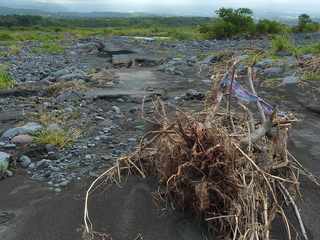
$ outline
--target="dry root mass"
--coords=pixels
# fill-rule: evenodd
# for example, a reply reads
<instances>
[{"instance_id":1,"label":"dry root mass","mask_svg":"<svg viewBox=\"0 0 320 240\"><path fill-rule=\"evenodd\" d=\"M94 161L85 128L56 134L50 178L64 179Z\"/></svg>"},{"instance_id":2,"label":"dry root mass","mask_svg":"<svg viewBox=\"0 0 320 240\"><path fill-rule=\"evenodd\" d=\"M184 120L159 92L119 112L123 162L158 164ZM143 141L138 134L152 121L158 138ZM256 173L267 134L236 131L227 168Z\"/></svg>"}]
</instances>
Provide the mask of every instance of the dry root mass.
<instances>
[{"instance_id":1,"label":"dry root mass","mask_svg":"<svg viewBox=\"0 0 320 240\"><path fill-rule=\"evenodd\" d=\"M278 116L275 110L270 117L261 112L260 117L254 117L250 110L244 105L240 104L230 110L230 105L226 108L219 106L219 102L216 97L221 93L219 89L214 88L214 100L210 106L201 112L193 114L179 111L173 117L169 117L163 103L159 100L154 103L155 113L154 121L158 127L144 136L135 152L118 160L117 165L113 167L100 176L91 186L87 193L85 214L84 218L87 232L92 231L87 205L90 192L98 182L104 179L118 182L127 174L141 175L141 177L154 176L158 177L162 196L171 202L177 209L192 211L194 215L202 218L220 239L235 239L233 240L260 239L267 240L271 239L271 226L276 217L280 217L287 230L288 239L292 239L293 229L297 229L303 239L308 239L300 214L294 200L299 196L299 173L305 173L310 179L315 180L287 150L287 137L292 123L290 119ZM299 226L292 227L285 209L295 212ZM226 100L229 105L227 93L223 92ZM290 204L293 208L284 207ZM232 68L229 73L234 74Z\"/></svg>"}]
</instances>

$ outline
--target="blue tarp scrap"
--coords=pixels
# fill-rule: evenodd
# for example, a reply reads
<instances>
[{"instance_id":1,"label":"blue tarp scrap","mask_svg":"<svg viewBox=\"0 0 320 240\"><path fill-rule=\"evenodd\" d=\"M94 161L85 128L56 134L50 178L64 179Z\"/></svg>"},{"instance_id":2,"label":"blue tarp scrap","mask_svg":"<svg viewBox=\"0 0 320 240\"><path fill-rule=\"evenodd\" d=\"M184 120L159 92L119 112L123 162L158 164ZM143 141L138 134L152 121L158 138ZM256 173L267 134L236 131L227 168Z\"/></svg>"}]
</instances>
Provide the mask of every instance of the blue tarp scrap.
<instances>
[{"instance_id":1,"label":"blue tarp scrap","mask_svg":"<svg viewBox=\"0 0 320 240\"><path fill-rule=\"evenodd\" d=\"M249 103L252 102L257 103L255 102L259 101L266 115L271 115L274 109L274 107L270 104L260 97L253 94L246 89L242 87L240 83L238 81L234 80L233 81L230 79L228 73L224 78L220 85L221 89L230 89L231 84L232 82L232 88L230 94L238 99L238 100ZM284 117L288 115L287 114L283 112L277 112L278 116Z\"/></svg>"}]
</instances>

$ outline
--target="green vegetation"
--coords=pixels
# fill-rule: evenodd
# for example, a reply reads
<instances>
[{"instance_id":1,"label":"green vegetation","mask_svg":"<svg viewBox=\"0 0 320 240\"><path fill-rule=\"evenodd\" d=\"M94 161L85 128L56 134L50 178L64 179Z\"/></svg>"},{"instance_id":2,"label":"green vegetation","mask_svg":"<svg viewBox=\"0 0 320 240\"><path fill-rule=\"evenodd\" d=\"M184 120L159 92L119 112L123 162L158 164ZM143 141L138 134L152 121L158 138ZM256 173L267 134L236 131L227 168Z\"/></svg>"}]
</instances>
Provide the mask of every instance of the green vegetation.
<instances>
[{"instance_id":1,"label":"green vegetation","mask_svg":"<svg viewBox=\"0 0 320 240\"><path fill-rule=\"evenodd\" d=\"M54 54L62 54L64 52L64 48L62 46L55 42L45 42L39 47L32 49L33 52L39 54L43 53Z\"/></svg>"},{"instance_id":2,"label":"green vegetation","mask_svg":"<svg viewBox=\"0 0 320 240\"><path fill-rule=\"evenodd\" d=\"M206 35L206 37L211 38L225 38L234 36L238 35L251 34L255 31L255 26L254 21L252 17L253 12L249 9L245 8L240 8L235 10L231 8L222 8L216 11L218 18L207 24L201 26L199 30L202 34Z\"/></svg>"},{"instance_id":3,"label":"green vegetation","mask_svg":"<svg viewBox=\"0 0 320 240\"><path fill-rule=\"evenodd\" d=\"M320 43L314 43L316 44L312 44L300 46L297 49L297 50L299 54L299 55L304 54L320 54Z\"/></svg>"},{"instance_id":4,"label":"green vegetation","mask_svg":"<svg viewBox=\"0 0 320 240\"><path fill-rule=\"evenodd\" d=\"M11 34L4 32L0 32L0 41L10 41L14 40L14 39Z\"/></svg>"},{"instance_id":5,"label":"green vegetation","mask_svg":"<svg viewBox=\"0 0 320 240\"><path fill-rule=\"evenodd\" d=\"M289 35L285 34L281 34L283 35L277 35L272 38L271 46L271 50L273 54L276 54L280 52L285 52L290 54L295 55L297 54L297 50L294 44L291 40Z\"/></svg>"},{"instance_id":6,"label":"green vegetation","mask_svg":"<svg viewBox=\"0 0 320 240\"><path fill-rule=\"evenodd\" d=\"M265 19L254 21L252 9L244 8L235 9L229 8L221 8L216 11L217 16L213 18L199 17L118 17L114 18L110 17L80 18L65 18L22 15L10 15L0 19L0 41L5 42L32 41L37 41L46 42L63 40L68 32L72 37L81 38L100 35L101 36L123 35L124 36L143 36L166 37L181 40L196 39L229 38L243 36L248 37L267 34L281 34L293 32L311 32L319 30L319 24L314 22L308 15L302 14L299 18L297 26L291 27L277 21Z\"/></svg>"},{"instance_id":7,"label":"green vegetation","mask_svg":"<svg viewBox=\"0 0 320 240\"><path fill-rule=\"evenodd\" d=\"M313 22L313 21L310 16L306 14L303 14L299 16L298 21L298 25L293 28L293 31L298 32L314 32L319 31L320 27L319 23Z\"/></svg>"},{"instance_id":8,"label":"green vegetation","mask_svg":"<svg viewBox=\"0 0 320 240\"><path fill-rule=\"evenodd\" d=\"M38 133L34 138L36 143L45 145L46 144L50 144L58 147L62 149L66 147L71 145L75 140L75 136L69 133L68 131L64 130L47 130L47 129Z\"/></svg>"},{"instance_id":9,"label":"green vegetation","mask_svg":"<svg viewBox=\"0 0 320 240\"><path fill-rule=\"evenodd\" d=\"M9 74L7 71L7 67L2 65L0 65L0 89L6 89L11 88L15 85L15 81L14 80Z\"/></svg>"},{"instance_id":10,"label":"green vegetation","mask_svg":"<svg viewBox=\"0 0 320 240\"><path fill-rule=\"evenodd\" d=\"M276 21L265 19L261 20L259 20L259 21L256 25L256 32L259 34L278 34L284 32L288 32L289 30L289 28L284 24L282 24Z\"/></svg>"},{"instance_id":11,"label":"green vegetation","mask_svg":"<svg viewBox=\"0 0 320 240\"><path fill-rule=\"evenodd\" d=\"M80 129L73 129L67 126L70 122L75 121L80 117L79 114L81 114L77 111L70 113L65 113L62 111L53 111L51 112L41 112L34 115L37 121L41 123L45 128L45 129L37 133L34 138L36 143L41 144L51 144L56 146L62 149L69 146L73 144L74 141L80 137L81 133ZM64 126L61 129L60 126ZM56 126L51 127L55 124Z\"/></svg>"},{"instance_id":12,"label":"green vegetation","mask_svg":"<svg viewBox=\"0 0 320 240\"><path fill-rule=\"evenodd\" d=\"M320 54L320 43L315 43L311 44L301 45L298 46L291 40L290 35L286 34L281 34L283 35L276 35L272 38L271 47L271 54L272 54L274 58L276 54L280 52L284 52L298 57L304 54Z\"/></svg>"},{"instance_id":13,"label":"green vegetation","mask_svg":"<svg viewBox=\"0 0 320 240\"><path fill-rule=\"evenodd\" d=\"M103 17L99 18L55 18L36 16L30 16L13 15L0 18L0 27L2 26L7 28L20 27L31 27L44 28L52 28L55 30L59 31L63 28L111 28L145 28L164 27L169 28L174 27L197 26L206 22L210 19L209 18L203 17L139 17L117 18L107 18Z\"/></svg>"},{"instance_id":14,"label":"green vegetation","mask_svg":"<svg viewBox=\"0 0 320 240\"><path fill-rule=\"evenodd\" d=\"M199 30L209 38L224 38L244 35L246 36L250 36L258 34L275 34L283 32L287 30L287 27L280 23L276 21L266 20L267 19L261 20L257 23L254 22L252 9L244 8L235 9L229 8L221 8L216 11L218 18L209 23L202 25Z\"/></svg>"}]
</instances>

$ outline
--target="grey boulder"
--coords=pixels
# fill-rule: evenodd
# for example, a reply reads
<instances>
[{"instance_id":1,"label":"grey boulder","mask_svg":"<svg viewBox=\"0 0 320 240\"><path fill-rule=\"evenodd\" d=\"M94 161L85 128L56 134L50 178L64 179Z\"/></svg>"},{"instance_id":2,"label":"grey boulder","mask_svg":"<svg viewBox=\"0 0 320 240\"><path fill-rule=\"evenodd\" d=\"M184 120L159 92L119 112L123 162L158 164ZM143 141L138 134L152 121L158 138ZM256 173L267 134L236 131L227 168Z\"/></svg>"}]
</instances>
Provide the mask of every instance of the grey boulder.
<instances>
[{"instance_id":1,"label":"grey boulder","mask_svg":"<svg viewBox=\"0 0 320 240\"><path fill-rule=\"evenodd\" d=\"M37 123L33 122L30 122L21 127L11 128L4 132L1 138L2 139L11 139L18 135L33 134L39 131L43 128L43 126Z\"/></svg>"}]
</instances>

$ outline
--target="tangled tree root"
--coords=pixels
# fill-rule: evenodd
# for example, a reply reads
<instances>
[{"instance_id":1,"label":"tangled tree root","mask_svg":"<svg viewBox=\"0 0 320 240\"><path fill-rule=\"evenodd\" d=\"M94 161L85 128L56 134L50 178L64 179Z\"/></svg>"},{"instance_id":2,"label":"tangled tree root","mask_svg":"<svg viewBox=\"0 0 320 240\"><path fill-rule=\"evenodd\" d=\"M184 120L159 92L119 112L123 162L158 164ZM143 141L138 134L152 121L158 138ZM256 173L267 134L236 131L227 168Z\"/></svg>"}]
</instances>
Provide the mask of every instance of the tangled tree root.
<instances>
[{"instance_id":1,"label":"tangled tree root","mask_svg":"<svg viewBox=\"0 0 320 240\"><path fill-rule=\"evenodd\" d=\"M218 112L222 92L216 92L212 107L196 114L190 114L178 111L175 117L169 118L166 112L164 104L160 101L155 102L155 120L160 127L156 130L149 132L143 137L137 150L130 155L120 158L115 166L109 169L93 182L87 192L84 220L87 232L91 233L93 227L90 221L88 209L89 194L102 179L112 182L121 182L123 175L130 174L139 175L144 178L148 176L155 176L159 179L159 183L165 190L160 194L173 203L176 208L192 210L195 215L200 216L214 229L215 235L225 239L242 240L260 239L267 240L271 239L271 226L276 216L280 216L287 230L288 239L292 239L292 230L283 205L289 203L293 205L297 216L304 239L308 239L300 214L294 200L299 193L299 171L311 177L287 150L287 141L288 131L291 126L291 121L286 118L278 116L275 111L269 117L260 111L262 120L254 120L253 115L246 106L242 105L236 112L230 111L230 106L225 112Z\"/></svg>"}]
</instances>

